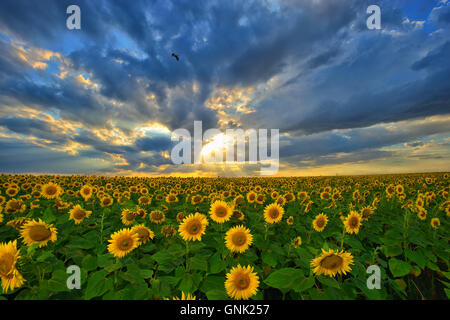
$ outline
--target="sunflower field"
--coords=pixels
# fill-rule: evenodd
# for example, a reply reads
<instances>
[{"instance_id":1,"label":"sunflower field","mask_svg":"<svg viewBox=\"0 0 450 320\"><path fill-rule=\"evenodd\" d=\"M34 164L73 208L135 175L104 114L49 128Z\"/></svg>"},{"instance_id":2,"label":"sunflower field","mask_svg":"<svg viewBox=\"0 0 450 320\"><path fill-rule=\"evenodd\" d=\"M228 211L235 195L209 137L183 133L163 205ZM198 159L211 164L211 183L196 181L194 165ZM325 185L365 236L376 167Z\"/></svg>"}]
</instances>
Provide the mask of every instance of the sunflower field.
<instances>
[{"instance_id":1,"label":"sunflower field","mask_svg":"<svg viewBox=\"0 0 450 320\"><path fill-rule=\"evenodd\" d=\"M139 299L199 299L203 300L250 299L262 300L345 299L444 299L450 298L449 244L449 223L450 209L448 173L367 176L239 178L152 178L136 177L0 175L0 275L2 287L1 299L15 300L40 299ZM79 288L68 285L72 278L72 270L79 270Z\"/></svg>"}]
</instances>

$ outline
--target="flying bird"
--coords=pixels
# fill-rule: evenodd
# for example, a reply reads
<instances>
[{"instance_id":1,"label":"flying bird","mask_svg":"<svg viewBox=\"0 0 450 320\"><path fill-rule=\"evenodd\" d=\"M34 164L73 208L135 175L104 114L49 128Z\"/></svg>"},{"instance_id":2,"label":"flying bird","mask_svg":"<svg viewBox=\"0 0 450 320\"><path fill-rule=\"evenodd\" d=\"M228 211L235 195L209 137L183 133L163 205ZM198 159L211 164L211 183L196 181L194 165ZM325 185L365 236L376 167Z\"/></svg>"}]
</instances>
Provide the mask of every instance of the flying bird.
<instances>
[{"instance_id":1,"label":"flying bird","mask_svg":"<svg viewBox=\"0 0 450 320\"><path fill-rule=\"evenodd\" d=\"M179 60L179 56L177 54L173 53L172 52L172 56L175 57L178 62Z\"/></svg>"}]
</instances>

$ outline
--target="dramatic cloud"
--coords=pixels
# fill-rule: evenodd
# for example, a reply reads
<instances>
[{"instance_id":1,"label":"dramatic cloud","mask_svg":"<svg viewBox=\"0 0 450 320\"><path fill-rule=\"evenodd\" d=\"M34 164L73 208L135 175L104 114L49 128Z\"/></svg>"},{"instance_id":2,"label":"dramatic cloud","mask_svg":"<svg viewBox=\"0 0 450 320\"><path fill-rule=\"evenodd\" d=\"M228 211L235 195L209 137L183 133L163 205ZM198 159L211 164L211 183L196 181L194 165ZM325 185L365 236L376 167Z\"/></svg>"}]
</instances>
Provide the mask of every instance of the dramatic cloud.
<instances>
[{"instance_id":1,"label":"dramatic cloud","mask_svg":"<svg viewBox=\"0 0 450 320\"><path fill-rule=\"evenodd\" d=\"M279 174L304 174L305 168L314 168L313 173L330 172L332 166L340 166L342 172L350 173L353 164L356 173L386 170L388 163L413 170L450 170L449 165L442 161L448 154L450 99L450 64L450 5L449 1L393 0L327 0L181 1L143 0L91 1L47 0L42 2L19 0L0 1L0 145L2 153L0 163L4 172L55 172L59 173L225 175L256 174L259 167L253 165L228 167L195 165L175 166L170 159L170 152L174 144L169 137L175 129L184 128L192 132L195 119L203 122L203 130L211 128L279 128L281 136ZM66 7L75 3L81 7L81 30L66 29ZM382 30L368 30L366 8L372 4L380 5L382 15ZM179 62L172 56L173 51L180 57Z\"/></svg>"}]
</instances>

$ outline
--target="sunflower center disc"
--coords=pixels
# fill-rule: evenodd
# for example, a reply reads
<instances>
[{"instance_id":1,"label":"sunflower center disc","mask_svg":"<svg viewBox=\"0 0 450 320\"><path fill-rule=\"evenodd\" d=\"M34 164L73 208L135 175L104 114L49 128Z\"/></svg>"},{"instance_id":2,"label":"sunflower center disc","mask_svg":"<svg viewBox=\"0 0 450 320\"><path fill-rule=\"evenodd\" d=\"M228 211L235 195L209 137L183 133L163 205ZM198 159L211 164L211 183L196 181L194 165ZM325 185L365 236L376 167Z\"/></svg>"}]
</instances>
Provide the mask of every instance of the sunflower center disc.
<instances>
[{"instance_id":1,"label":"sunflower center disc","mask_svg":"<svg viewBox=\"0 0 450 320\"><path fill-rule=\"evenodd\" d=\"M248 276L242 275L240 279L237 282L237 286L239 289L244 290L248 288L250 283L250 280Z\"/></svg>"},{"instance_id":2,"label":"sunflower center disc","mask_svg":"<svg viewBox=\"0 0 450 320\"><path fill-rule=\"evenodd\" d=\"M342 258L336 255L332 255L323 259L321 263L320 262L321 266L327 269L334 269L342 264L343 260Z\"/></svg>"},{"instance_id":3,"label":"sunflower center disc","mask_svg":"<svg viewBox=\"0 0 450 320\"><path fill-rule=\"evenodd\" d=\"M74 217L77 219L82 219L86 216L85 212L81 210L77 210L74 214Z\"/></svg>"},{"instance_id":4,"label":"sunflower center disc","mask_svg":"<svg viewBox=\"0 0 450 320\"><path fill-rule=\"evenodd\" d=\"M6 254L0 257L0 275L5 276L11 271L14 262L14 258L13 256L9 254Z\"/></svg>"},{"instance_id":5,"label":"sunflower center disc","mask_svg":"<svg viewBox=\"0 0 450 320\"><path fill-rule=\"evenodd\" d=\"M46 190L49 195L52 195L56 193L56 188L52 187L48 187L47 190Z\"/></svg>"},{"instance_id":6,"label":"sunflower center disc","mask_svg":"<svg viewBox=\"0 0 450 320\"><path fill-rule=\"evenodd\" d=\"M36 226L32 227L29 233L31 239L35 241L41 241L45 240L49 238L51 234L51 231L45 227L43 226Z\"/></svg>"}]
</instances>

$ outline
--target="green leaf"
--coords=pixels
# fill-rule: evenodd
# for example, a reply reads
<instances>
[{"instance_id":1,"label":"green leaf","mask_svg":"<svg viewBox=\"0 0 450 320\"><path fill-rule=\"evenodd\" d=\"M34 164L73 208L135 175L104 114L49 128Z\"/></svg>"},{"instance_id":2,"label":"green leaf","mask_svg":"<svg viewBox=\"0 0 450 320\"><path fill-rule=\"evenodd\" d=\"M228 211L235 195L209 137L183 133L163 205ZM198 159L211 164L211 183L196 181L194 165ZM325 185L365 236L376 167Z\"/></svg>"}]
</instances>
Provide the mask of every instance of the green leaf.
<instances>
[{"instance_id":1,"label":"green leaf","mask_svg":"<svg viewBox=\"0 0 450 320\"><path fill-rule=\"evenodd\" d=\"M413 251L408 248L405 248L405 256L410 260L417 264L421 269L424 269L427 261L426 260L424 256L419 252L421 251Z\"/></svg>"},{"instance_id":2,"label":"green leaf","mask_svg":"<svg viewBox=\"0 0 450 320\"><path fill-rule=\"evenodd\" d=\"M46 251L42 253L36 260L36 261L41 262L42 262L48 259L48 258L53 256L53 253L48 251Z\"/></svg>"},{"instance_id":3,"label":"green leaf","mask_svg":"<svg viewBox=\"0 0 450 320\"><path fill-rule=\"evenodd\" d=\"M450 289L443 288L445 289L444 290L448 299L450 299Z\"/></svg>"},{"instance_id":4,"label":"green leaf","mask_svg":"<svg viewBox=\"0 0 450 320\"><path fill-rule=\"evenodd\" d=\"M313 287L315 284L315 280L314 276L309 276L311 277L305 277L304 279L300 280L297 286L294 290L299 293L309 289Z\"/></svg>"},{"instance_id":5,"label":"green leaf","mask_svg":"<svg viewBox=\"0 0 450 320\"><path fill-rule=\"evenodd\" d=\"M278 261L277 256L274 252L270 251L264 251L261 256L264 263L272 267L274 267L276 266Z\"/></svg>"},{"instance_id":6,"label":"green leaf","mask_svg":"<svg viewBox=\"0 0 450 320\"><path fill-rule=\"evenodd\" d=\"M85 299L88 300L92 299L92 298L100 296L107 292L110 287L108 284L106 277L108 273L107 272L106 270L101 270L94 273L94 274L89 277L87 287L85 293Z\"/></svg>"},{"instance_id":7,"label":"green leaf","mask_svg":"<svg viewBox=\"0 0 450 320\"><path fill-rule=\"evenodd\" d=\"M411 269L411 265L405 261L399 260L395 258L391 258L389 261L389 268L394 277L401 277L406 275L410 273Z\"/></svg>"},{"instance_id":8,"label":"green leaf","mask_svg":"<svg viewBox=\"0 0 450 320\"><path fill-rule=\"evenodd\" d=\"M208 261L209 265L209 273L212 274L220 273L226 266L226 262L222 260L220 253L215 253L214 255L210 257Z\"/></svg>"},{"instance_id":9,"label":"green leaf","mask_svg":"<svg viewBox=\"0 0 450 320\"><path fill-rule=\"evenodd\" d=\"M196 255L197 256L192 257L189 262L189 268L192 270L196 270L205 271L205 273L208 269L208 265L207 260L206 260L203 258Z\"/></svg>"},{"instance_id":10,"label":"green leaf","mask_svg":"<svg viewBox=\"0 0 450 320\"><path fill-rule=\"evenodd\" d=\"M301 280L304 279L304 275L301 269L288 268L285 268L274 271L263 281L268 285L274 288L285 290L288 290L296 288Z\"/></svg>"},{"instance_id":11,"label":"green leaf","mask_svg":"<svg viewBox=\"0 0 450 320\"><path fill-rule=\"evenodd\" d=\"M178 289L186 294L190 293L192 294L193 292L194 282L192 277L191 274L186 273L182 279L178 288L180 288Z\"/></svg>"},{"instance_id":12,"label":"green leaf","mask_svg":"<svg viewBox=\"0 0 450 320\"><path fill-rule=\"evenodd\" d=\"M47 285L48 285L48 289L54 292L59 292L70 291L67 286L67 280L70 275L68 274L63 270L56 270L52 273L52 277L48 280Z\"/></svg>"},{"instance_id":13,"label":"green leaf","mask_svg":"<svg viewBox=\"0 0 450 320\"><path fill-rule=\"evenodd\" d=\"M338 282L333 278L321 276L318 276L317 279L319 282L328 287L332 287L338 289L340 289L340 286Z\"/></svg>"},{"instance_id":14,"label":"green leaf","mask_svg":"<svg viewBox=\"0 0 450 320\"><path fill-rule=\"evenodd\" d=\"M44 212L43 214L43 218L41 219L47 223L51 223L55 221L56 219L53 213L53 209L51 207L47 207Z\"/></svg>"},{"instance_id":15,"label":"green leaf","mask_svg":"<svg viewBox=\"0 0 450 320\"><path fill-rule=\"evenodd\" d=\"M84 257L82 261L82 268L86 269L88 272L96 269L97 267L97 259L95 259L92 255L88 255Z\"/></svg>"},{"instance_id":16,"label":"green leaf","mask_svg":"<svg viewBox=\"0 0 450 320\"><path fill-rule=\"evenodd\" d=\"M427 267L432 270L435 271L440 271L439 267L437 265L430 261L427 261Z\"/></svg>"},{"instance_id":17,"label":"green leaf","mask_svg":"<svg viewBox=\"0 0 450 320\"><path fill-rule=\"evenodd\" d=\"M229 298L226 293L225 289L214 289L209 291L208 291L205 293L209 301L210 300L229 300Z\"/></svg>"},{"instance_id":18,"label":"green leaf","mask_svg":"<svg viewBox=\"0 0 450 320\"><path fill-rule=\"evenodd\" d=\"M225 288L224 285L224 277L222 276L210 275L205 278L201 287L200 290L205 293L212 290L221 290Z\"/></svg>"}]
</instances>

